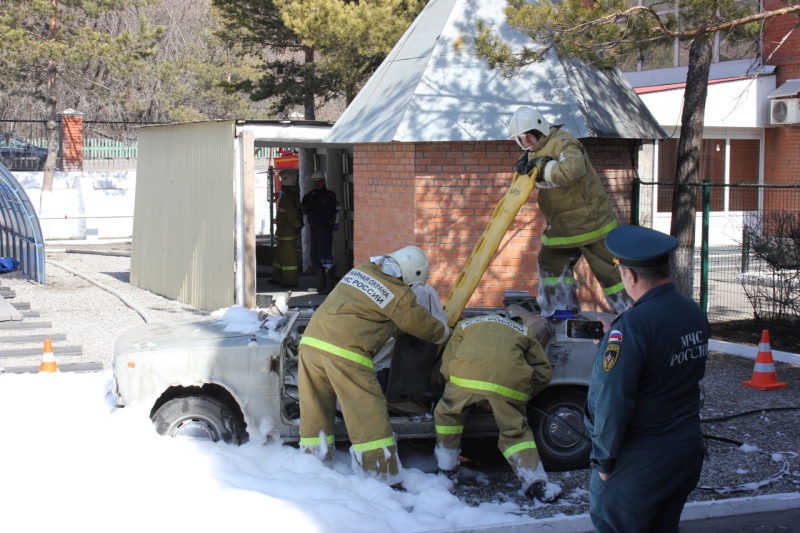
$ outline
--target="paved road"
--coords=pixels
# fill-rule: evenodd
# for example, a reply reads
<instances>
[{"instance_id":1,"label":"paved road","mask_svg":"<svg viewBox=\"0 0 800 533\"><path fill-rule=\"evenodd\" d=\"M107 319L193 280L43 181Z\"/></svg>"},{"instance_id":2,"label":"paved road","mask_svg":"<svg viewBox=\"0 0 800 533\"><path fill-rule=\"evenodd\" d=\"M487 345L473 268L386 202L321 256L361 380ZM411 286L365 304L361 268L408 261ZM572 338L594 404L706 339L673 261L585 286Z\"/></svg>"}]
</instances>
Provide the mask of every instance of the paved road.
<instances>
[{"instance_id":1,"label":"paved road","mask_svg":"<svg viewBox=\"0 0 800 533\"><path fill-rule=\"evenodd\" d=\"M761 513L751 513L735 516L728 516L682 523L680 529L680 533L777 533L800 532L800 507L782 511L773 511Z\"/></svg>"}]
</instances>

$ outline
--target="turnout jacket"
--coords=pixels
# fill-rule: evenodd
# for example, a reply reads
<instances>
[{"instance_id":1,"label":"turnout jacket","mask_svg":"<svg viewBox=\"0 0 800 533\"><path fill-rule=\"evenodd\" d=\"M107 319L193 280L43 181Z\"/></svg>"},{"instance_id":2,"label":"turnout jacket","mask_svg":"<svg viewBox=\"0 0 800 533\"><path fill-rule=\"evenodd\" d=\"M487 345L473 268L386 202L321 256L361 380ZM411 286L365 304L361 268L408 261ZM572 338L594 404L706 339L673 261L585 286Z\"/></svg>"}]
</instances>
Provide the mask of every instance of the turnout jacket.
<instances>
[{"instance_id":1,"label":"turnout jacket","mask_svg":"<svg viewBox=\"0 0 800 533\"><path fill-rule=\"evenodd\" d=\"M577 139L559 126L551 128L550 134L539 141L535 152L529 152L529 160L545 156L553 158L555 162L547 165L544 178L548 182L541 187L537 186L539 207L545 216L548 225L542 237L542 243L548 247L557 248L579 247L602 239L617 223L605 190L589 159L584 147Z\"/></svg>"},{"instance_id":2,"label":"turnout jacket","mask_svg":"<svg viewBox=\"0 0 800 533\"><path fill-rule=\"evenodd\" d=\"M416 296L402 280L383 273L380 266L367 261L346 273L313 315L301 339L301 344L315 348L374 369L372 359L388 340L400 331L410 334L426 341L441 344L447 340L449 329L444 323L434 317L429 310L417 303Z\"/></svg>"},{"instance_id":3,"label":"turnout jacket","mask_svg":"<svg viewBox=\"0 0 800 533\"><path fill-rule=\"evenodd\" d=\"M617 317L600 343L594 361L585 413L585 425L592 439L591 465L603 473L611 473L617 459L624 450L633 448L674 447L692 439L702 439L699 414L700 406L700 381L704 376L708 350L709 324L706 315L695 302L678 293L670 283L653 288L635 302L632 307Z\"/></svg>"},{"instance_id":4,"label":"turnout jacket","mask_svg":"<svg viewBox=\"0 0 800 533\"><path fill-rule=\"evenodd\" d=\"M275 220L276 224L276 237L298 237L303 226L303 214L299 194L299 189L296 187L283 187L281 191L277 205L277 212Z\"/></svg>"},{"instance_id":5,"label":"turnout jacket","mask_svg":"<svg viewBox=\"0 0 800 533\"><path fill-rule=\"evenodd\" d=\"M536 336L529 328L498 315L487 315L460 321L456 326L442 356L441 372L447 380L458 386L494 392L511 399L528 402L531 398L532 391L549 383L552 377L552 368Z\"/></svg>"}]
</instances>

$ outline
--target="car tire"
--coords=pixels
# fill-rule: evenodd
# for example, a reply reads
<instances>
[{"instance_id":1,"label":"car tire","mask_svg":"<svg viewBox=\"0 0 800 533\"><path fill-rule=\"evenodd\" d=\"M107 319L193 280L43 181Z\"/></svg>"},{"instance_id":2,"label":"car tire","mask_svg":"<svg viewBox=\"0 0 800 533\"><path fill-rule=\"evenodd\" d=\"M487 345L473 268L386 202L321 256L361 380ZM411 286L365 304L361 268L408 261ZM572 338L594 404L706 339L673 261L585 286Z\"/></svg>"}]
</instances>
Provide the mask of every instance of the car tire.
<instances>
[{"instance_id":1,"label":"car tire","mask_svg":"<svg viewBox=\"0 0 800 533\"><path fill-rule=\"evenodd\" d=\"M181 436L203 440L220 441L235 444L240 444L245 433L245 429L240 425L234 412L220 400L206 396L185 396L172 399L163 404L151 417L157 432L161 435L174 437Z\"/></svg>"},{"instance_id":2,"label":"car tire","mask_svg":"<svg viewBox=\"0 0 800 533\"><path fill-rule=\"evenodd\" d=\"M529 423L533 432L540 458L547 471L565 471L581 469L588 465L591 448L583 421L583 412L588 390L584 387L562 387L550 387L538 395L528 406Z\"/></svg>"}]
</instances>

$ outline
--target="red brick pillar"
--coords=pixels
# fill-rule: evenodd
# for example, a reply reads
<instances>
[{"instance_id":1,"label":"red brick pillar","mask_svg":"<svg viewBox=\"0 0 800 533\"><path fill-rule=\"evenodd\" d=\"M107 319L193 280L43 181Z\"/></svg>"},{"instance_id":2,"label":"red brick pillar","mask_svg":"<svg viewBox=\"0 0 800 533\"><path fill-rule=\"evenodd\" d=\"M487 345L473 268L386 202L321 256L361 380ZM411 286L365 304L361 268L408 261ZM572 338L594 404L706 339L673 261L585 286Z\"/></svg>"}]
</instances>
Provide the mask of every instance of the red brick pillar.
<instances>
[{"instance_id":1,"label":"red brick pillar","mask_svg":"<svg viewBox=\"0 0 800 533\"><path fill-rule=\"evenodd\" d=\"M59 168L66 171L74 170L83 171L83 113L69 109L59 114L61 118L59 135L60 139L59 164Z\"/></svg>"}]
</instances>

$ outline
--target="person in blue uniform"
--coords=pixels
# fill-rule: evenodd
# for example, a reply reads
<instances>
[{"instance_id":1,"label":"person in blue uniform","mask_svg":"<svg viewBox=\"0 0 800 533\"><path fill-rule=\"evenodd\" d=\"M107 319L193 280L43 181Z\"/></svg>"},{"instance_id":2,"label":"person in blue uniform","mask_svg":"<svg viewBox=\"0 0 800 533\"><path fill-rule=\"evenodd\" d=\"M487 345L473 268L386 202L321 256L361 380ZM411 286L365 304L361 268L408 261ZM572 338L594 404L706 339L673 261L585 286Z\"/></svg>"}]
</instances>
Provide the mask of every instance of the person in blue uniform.
<instances>
[{"instance_id":1,"label":"person in blue uniform","mask_svg":"<svg viewBox=\"0 0 800 533\"><path fill-rule=\"evenodd\" d=\"M590 492L590 516L597 532L677 532L681 513L688 496L699 480L704 454L704 445L699 416L701 385L708 353L709 325L706 315L694 301L678 293L670 277L669 256L679 243L676 238L651 229L637 226L619 226L606 235L606 244L616 263L626 290L634 301L633 306L619 315L608 325L595 357L585 412L585 424L592 441Z\"/></svg>"},{"instance_id":2,"label":"person in blue uniform","mask_svg":"<svg viewBox=\"0 0 800 533\"><path fill-rule=\"evenodd\" d=\"M311 239L311 259L317 274L318 285L317 289L319 294L329 294L335 283L334 275L335 271L332 248L333 240L333 234L338 207L338 202L335 193L326 187L326 177L323 171L314 171L311 177L314 188L303 197L302 206L310 227Z\"/></svg>"}]
</instances>

